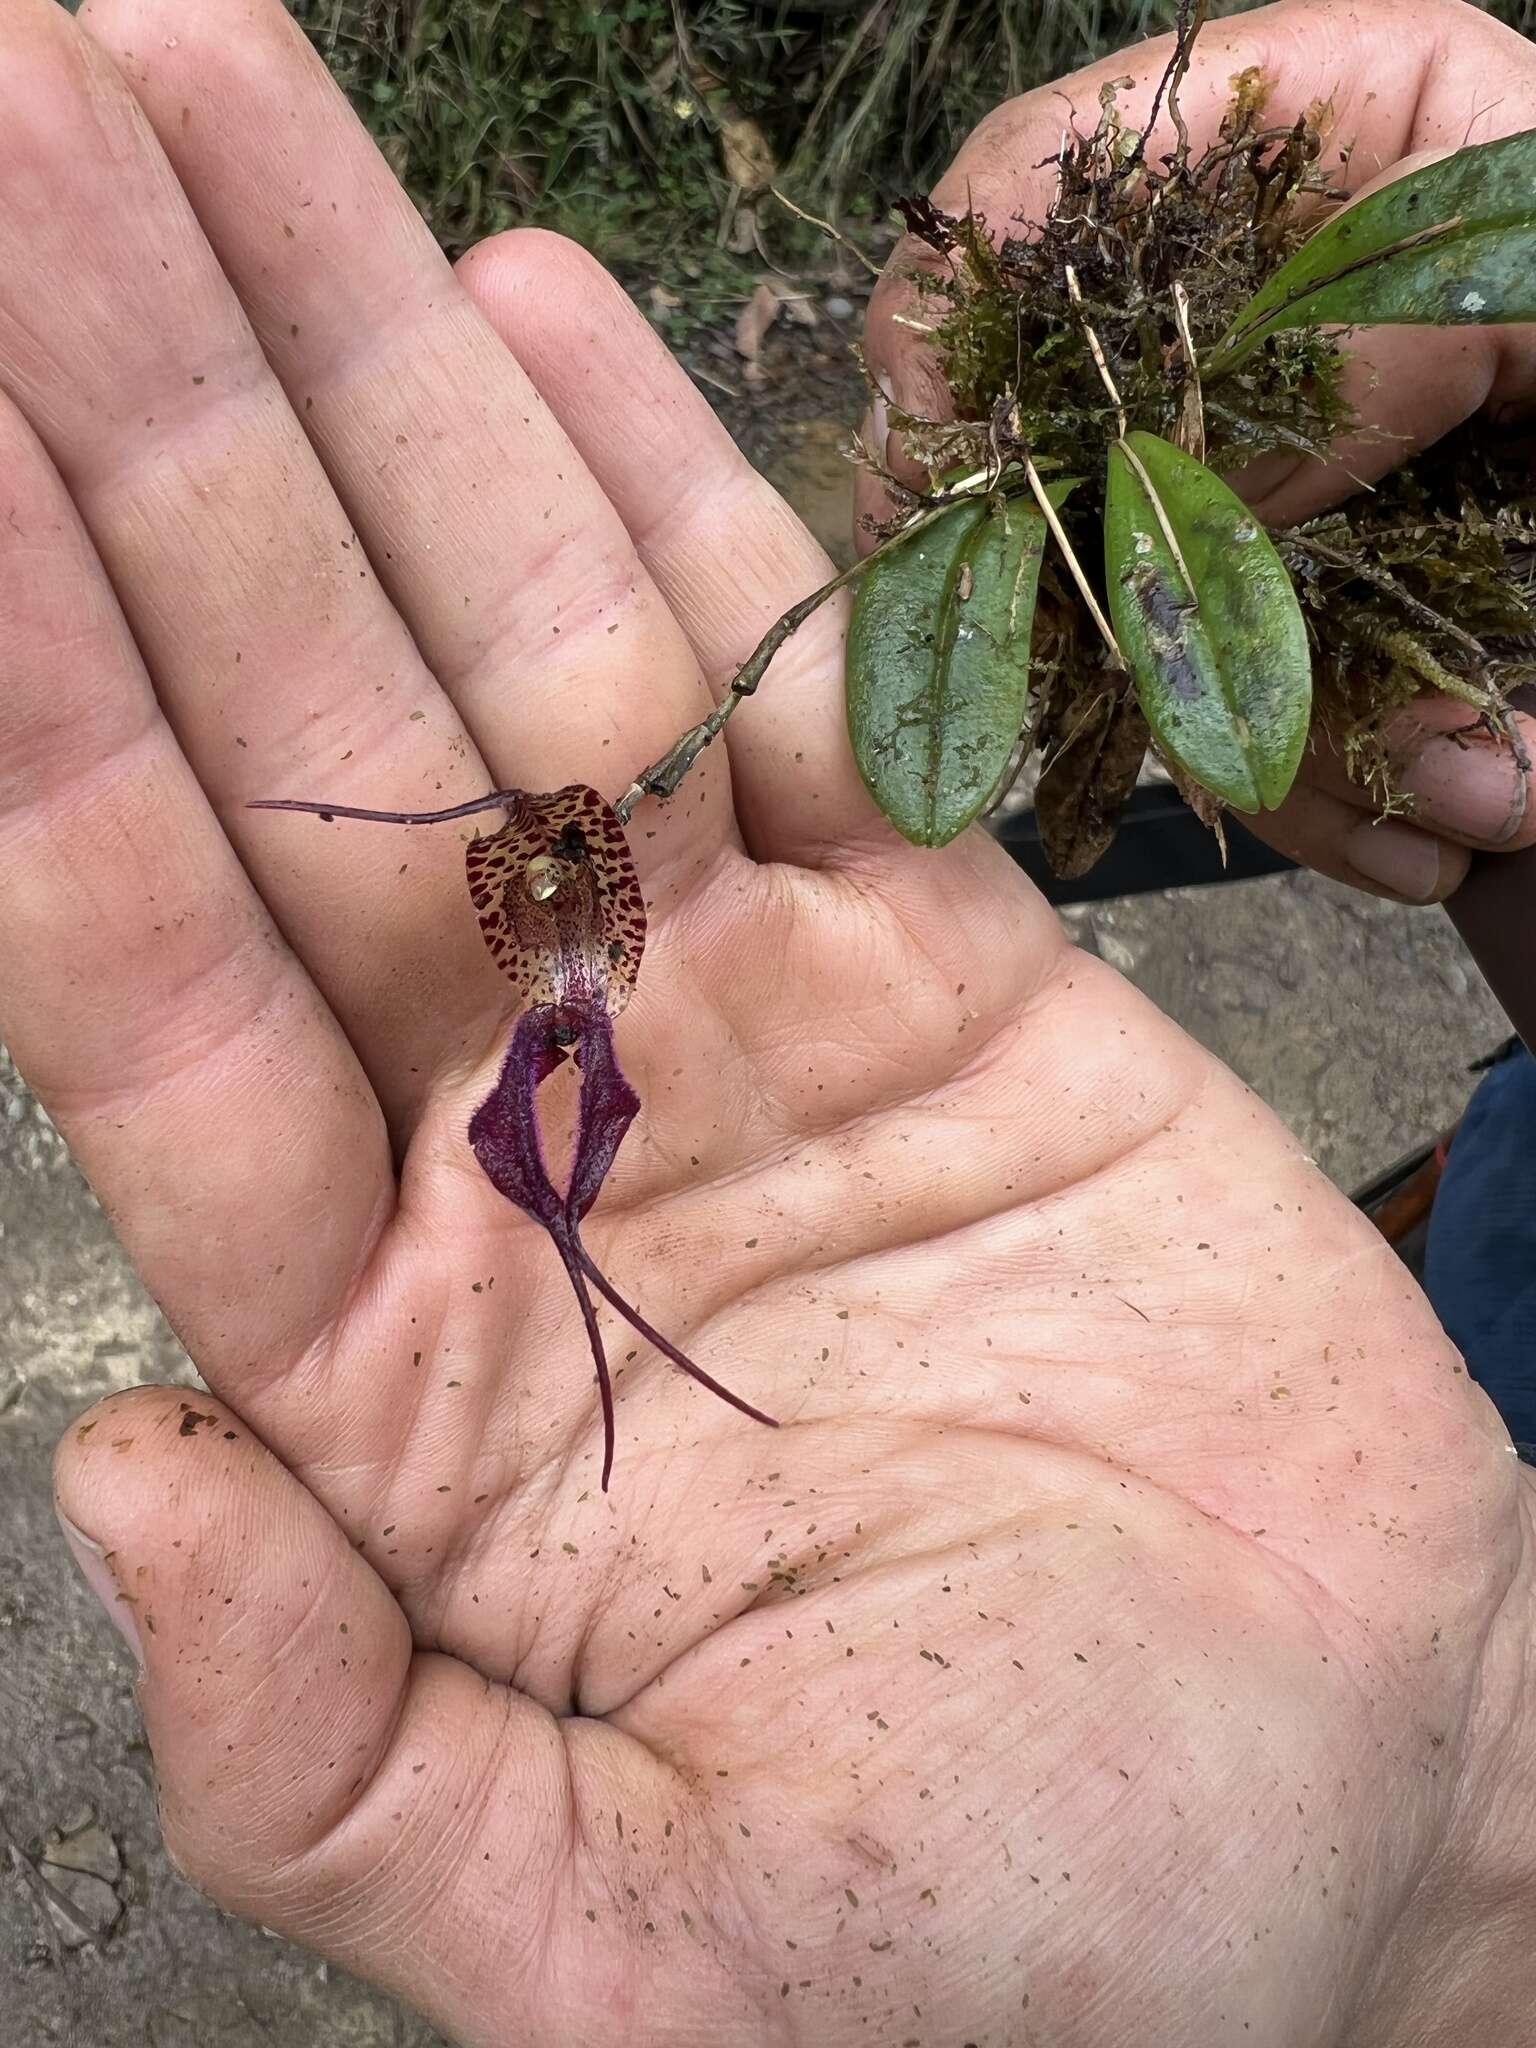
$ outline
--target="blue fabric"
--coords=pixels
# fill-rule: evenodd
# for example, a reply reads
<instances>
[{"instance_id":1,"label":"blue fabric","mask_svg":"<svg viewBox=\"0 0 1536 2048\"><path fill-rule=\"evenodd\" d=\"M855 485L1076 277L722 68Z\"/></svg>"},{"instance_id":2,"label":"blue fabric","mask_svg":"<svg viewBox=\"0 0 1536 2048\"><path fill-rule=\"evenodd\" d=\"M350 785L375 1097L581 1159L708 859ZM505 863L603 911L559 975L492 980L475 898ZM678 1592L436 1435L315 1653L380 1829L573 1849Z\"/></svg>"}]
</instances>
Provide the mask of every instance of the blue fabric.
<instances>
[{"instance_id":1,"label":"blue fabric","mask_svg":"<svg viewBox=\"0 0 1536 2048\"><path fill-rule=\"evenodd\" d=\"M1495 1403L1518 1447L1536 1446L1536 1059L1522 1046L1490 1068L1474 1093L1452 1143L1431 1211L1424 1270L1426 1290L1443 1324L1466 1358L1469 1371Z\"/></svg>"}]
</instances>

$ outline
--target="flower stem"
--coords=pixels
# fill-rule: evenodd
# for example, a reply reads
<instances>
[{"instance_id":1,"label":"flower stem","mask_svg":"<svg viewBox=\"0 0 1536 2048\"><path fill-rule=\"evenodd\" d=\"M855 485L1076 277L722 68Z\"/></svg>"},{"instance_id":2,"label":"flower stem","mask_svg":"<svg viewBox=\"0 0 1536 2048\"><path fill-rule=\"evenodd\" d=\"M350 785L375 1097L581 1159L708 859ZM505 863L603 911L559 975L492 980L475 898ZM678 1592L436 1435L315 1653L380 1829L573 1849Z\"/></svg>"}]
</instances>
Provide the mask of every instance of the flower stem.
<instances>
[{"instance_id":1,"label":"flower stem","mask_svg":"<svg viewBox=\"0 0 1536 2048\"><path fill-rule=\"evenodd\" d=\"M725 695L706 718L686 730L660 758L645 767L618 798L613 807L621 822L627 824L638 802L648 794L664 800L674 794L699 756L721 732L739 703L756 691L773 657L797 629L832 596L858 579L874 563L968 497L984 495L972 488L960 488L923 507L896 533L887 537L866 555L797 602L772 625L733 676ZM985 479L984 475L964 480L967 487Z\"/></svg>"},{"instance_id":2,"label":"flower stem","mask_svg":"<svg viewBox=\"0 0 1536 2048\"><path fill-rule=\"evenodd\" d=\"M313 814L328 822L335 818L380 822L401 825L420 825L447 822L496 808L520 808L526 799L527 791L514 789L495 791L452 807L428 812L401 812L363 808L309 800L285 799L250 799L245 808Z\"/></svg>"},{"instance_id":3,"label":"flower stem","mask_svg":"<svg viewBox=\"0 0 1536 2048\"><path fill-rule=\"evenodd\" d=\"M868 273L878 280L883 274L880 267L848 236L829 221L813 214L798 205L776 186L769 185L769 195L794 216L816 228L855 257Z\"/></svg>"}]
</instances>

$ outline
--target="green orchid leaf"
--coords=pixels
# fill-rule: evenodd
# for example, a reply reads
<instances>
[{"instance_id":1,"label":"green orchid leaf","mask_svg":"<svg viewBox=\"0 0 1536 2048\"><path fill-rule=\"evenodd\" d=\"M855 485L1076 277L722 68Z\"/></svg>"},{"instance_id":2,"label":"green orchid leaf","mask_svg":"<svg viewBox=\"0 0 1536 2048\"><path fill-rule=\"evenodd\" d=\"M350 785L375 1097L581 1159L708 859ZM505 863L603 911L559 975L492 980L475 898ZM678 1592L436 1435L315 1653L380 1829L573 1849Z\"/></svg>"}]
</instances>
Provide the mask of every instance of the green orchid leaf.
<instances>
[{"instance_id":1,"label":"green orchid leaf","mask_svg":"<svg viewBox=\"0 0 1536 2048\"><path fill-rule=\"evenodd\" d=\"M861 581L849 633L846 673L848 727L859 771L880 809L906 838L919 845L944 846L979 815L1006 770L1023 723L1029 687L1029 650L1047 522L1030 498L993 495L961 502L870 565ZM1061 481L1047 491L1058 507L1074 485Z\"/></svg>"},{"instance_id":2,"label":"green orchid leaf","mask_svg":"<svg viewBox=\"0 0 1536 2048\"><path fill-rule=\"evenodd\" d=\"M1224 373L1267 336L1297 326L1325 323L1481 325L1536 320L1536 130L1460 150L1401 178L1335 215L1292 255L1240 312L1202 371L1209 378Z\"/></svg>"},{"instance_id":3,"label":"green orchid leaf","mask_svg":"<svg viewBox=\"0 0 1536 2048\"><path fill-rule=\"evenodd\" d=\"M1106 569L1112 623L1135 681L1142 709L1160 746L1191 778L1235 809L1250 813L1279 805L1291 786L1305 743L1311 712L1311 661L1304 621L1286 569L1260 523L1224 481L1192 457L1157 436L1136 431L1110 450L1105 509Z\"/></svg>"}]
</instances>

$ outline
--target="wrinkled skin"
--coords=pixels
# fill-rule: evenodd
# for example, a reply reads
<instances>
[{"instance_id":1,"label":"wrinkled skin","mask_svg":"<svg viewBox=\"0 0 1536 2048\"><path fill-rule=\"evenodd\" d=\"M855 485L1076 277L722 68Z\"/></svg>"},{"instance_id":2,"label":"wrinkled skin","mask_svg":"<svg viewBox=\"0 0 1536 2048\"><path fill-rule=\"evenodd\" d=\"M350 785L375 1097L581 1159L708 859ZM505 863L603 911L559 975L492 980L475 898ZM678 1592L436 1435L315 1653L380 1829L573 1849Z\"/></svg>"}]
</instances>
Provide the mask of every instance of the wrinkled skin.
<instances>
[{"instance_id":1,"label":"wrinkled skin","mask_svg":"<svg viewBox=\"0 0 1536 2048\"><path fill-rule=\"evenodd\" d=\"M1357 196L1455 148L1536 127L1536 53L1525 39L1457 0L1290 0L1202 30L1180 100L1196 150L1213 141L1236 74L1257 65L1271 84L1268 118L1288 125L1307 107L1330 101L1334 120L1324 161L1336 170L1340 146L1355 145L1337 187ZM1327 743L1315 742L1284 805L1245 823L1288 856L1371 893L1415 903L1445 900L1461 885L1473 851L1509 853L1536 843L1536 719L1518 717L1528 759L1523 773L1513 748L1486 735L1468 738L1465 706L1426 698L1401 715L1389 733L1395 788L1413 808L1382 821ZM1238 483L1265 519L1276 526L1304 520L1347 497L1409 454L1480 413L1527 431L1536 391L1536 327L1508 326L1479 330L1379 329L1351 338L1355 363L1346 387L1372 433L1345 444L1327 467L1278 455L1254 465ZM1043 216L1055 189L1054 157L1070 112L1085 133L1098 121L1102 87L1127 78L1118 100L1132 127L1143 126L1170 53L1164 37L1119 53L1060 83L1003 103L979 124L933 192L938 205L954 212L974 208L998 235ZM943 261L910 236L898 246L870 303L865 358L879 390L903 410L942 419L952 410L937 364L912 325L911 272ZM922 481L877 401L864 430L866 442L906 482ZM860 544L873 545L866 521L892 510L877 478L860 479ZM1149 148L1154 159L1173 147L1175 133L1164 118Z\"/></svg>"},{"instance_id":2,"label":"wrinkled skin","mask_svg":"<svg viewBox=\"0 0 1536 2048\"><path fill-rule=\"evenodd\" d=\"M442 806L496 784L622 783L703 706L765 624L825 570L810 539L739 459L620 293L576 250L538 234L498 241L451 275L274 0L92 0L78 29L43 0L0 0L0 938L4 1030L209 1381L209 1398L145 1388L109 1401L66 1435L56 1485L91 1575L145 1653L142 1697L173 1855L215 1898L397 1989L462 2044L1188 2044L1512 2042L1530 1997L1529 1491L1504 1434L1395 1260L1251 1096L1102 965L1079 957L1007 860L976 834L937 856L895 844L862 797L841 728L836 614L807 627L672 806L636 815L653 935L618 1048L645 1106L586 1229L596 1258L698 1361L783 1420L770 1434L638 1350L618 1380L619 1459L605 1500L591 1365L558 1262L482 1177L464 1137L506 1038L509 1005L465 901L458 836L247 812L251 795Z\"/></svg>"}]
</instances>

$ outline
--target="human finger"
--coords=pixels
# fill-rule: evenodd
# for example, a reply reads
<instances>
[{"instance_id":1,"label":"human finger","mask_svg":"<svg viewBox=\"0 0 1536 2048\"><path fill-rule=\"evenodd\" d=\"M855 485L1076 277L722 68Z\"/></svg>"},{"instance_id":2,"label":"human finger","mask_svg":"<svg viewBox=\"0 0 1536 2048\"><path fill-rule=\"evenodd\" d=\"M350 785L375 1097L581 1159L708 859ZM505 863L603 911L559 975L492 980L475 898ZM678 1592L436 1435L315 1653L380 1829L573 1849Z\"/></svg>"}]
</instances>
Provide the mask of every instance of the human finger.
<instances>
[{"instance_id":1,"label":"human finger","mask_svg":"<svg viewBox=\"0 0 1536 2048\"><path fill-rule=\"evenodd\" d=\"M1383 734L1383 762L1395 814L1424 831L1478 851L1513 852L1536 842L1536 720L1523 713L1513 714L1508 735L1494 730L1470 706L1440 697L1425 697L1397 716ZM1299 780L1363 810L1378 809L1384 792L1355 780L1345 752L1322 737L1315 739L1301 767Z\"/></svg>"},{"instance_id":2,"label":"human finger","mask_svg":"<svg viewBox=\"0 0 1536 2048\"><path fill-rule=\"evenodd\" d=\"M1454 893L1466 874L1471 859L1466 849L1396 817L1380 817L1345 798L1299 781L1281 805L1244 821L1249 830L1289 858L1335 880L1399 902L1421 904L1439 902Z\"/></svg>"},{"instance_id":3,"label":"human finger","mask_svg":"<svg viewBox=\"0 0 1536 2048\"><path fill-rule=\"evenodd\" d=\"M24 421L0 401L0 1031L103 1201L145 1280L209 1375L224 1384L279 1372L323 1331L393 1201L393 1183L379 1109L347 1041L256 897L160 710L119 608L64 488Z\"/></svg>"},{"instance_id":4,"label":"human finger","mask_svg":"<svg viewBox=\"0 0 1536 2048\"><path fill-rule=\"evenodd\" d=\"M462 896L462 852L452 836L303 828L246 811L248 797L293 792L345 799L386 786L400 804L434 804L490 787L488 774L382 590L144 118L114 68L52 0L12 0L0 14L0 383L31 421L73 494L151 671L165 714L270 910L343 1023L392 1115L407 1123L445 1048L498 990L472 922L445 914Z\"/></svg>"},{"instance_id":5,"label":"human finger","mask_svg":"<svg viewBox=\"0 0 1536 2048\"><path fill-rule=\"evenodd\" d=\"M500 785L551 787L580 778L615 791L710 704L693 652L638 560L622 523L525 373L458 286L433 237L280 0L90 0L82 20L121 64L328 473L376 571ZM650 863L712 853L732 831L723 759L644 851Z\"/></svg>"},{"instance_id":6,"label":"human finger","mask_svg":"<svg viewBox=\"0 0 1536 2048\"><path fill-rule=\"evenodd\" d=\"M740 2004L725 1972L700 1969L696 1945L650 1938L709 1915L694 1872L714 1866L697 1789L649 1749L590 1716L562 1718L451 1657L414 1648L404 1612L340 1527L224 1403L177 1388L141 1388L109 1399L68 1429L55 1457L55 1504L76 1563L140 1662L139 1697L155 1761L166 1847L184 1874L219 1903L395 1991L464 2048L603 2039L620 2000L645 2038L718 2039L722 2012Z\"/></svg>"},{"instance_id":7,"label":"human finger","mask_svg":"<svg viewBox=\"0 0 1536 2048\"><path fill-rule=\"evenodd\" d=\"M688 635L717 698L762 636L793 604L833 576L833 564L791 509L750 464L622 289L578 245L539 231L518 231L482 244L459 265L464 286L533 377L542 395L627 526L642 559ZM852 761L840 685L845 607L834 600L816 611L778 651L752 704L727 727L738 816L750 850L764 858L808 862L853 836L888 835Z\"/></svg>"}]
</instances>

